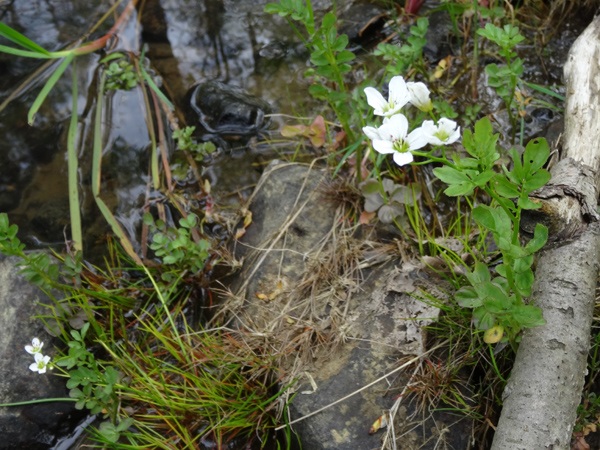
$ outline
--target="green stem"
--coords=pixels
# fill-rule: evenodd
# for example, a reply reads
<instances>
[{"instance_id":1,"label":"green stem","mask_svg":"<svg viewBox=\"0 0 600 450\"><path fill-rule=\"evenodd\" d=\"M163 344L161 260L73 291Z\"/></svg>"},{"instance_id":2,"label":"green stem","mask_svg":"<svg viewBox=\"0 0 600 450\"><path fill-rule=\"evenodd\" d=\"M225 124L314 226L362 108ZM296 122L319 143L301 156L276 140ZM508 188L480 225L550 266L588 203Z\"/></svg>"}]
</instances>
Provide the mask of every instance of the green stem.
<instances>
[{"instance_id":1,"label":"green stem","mask_svg":"<svg viewBox=\"0 0 600 450\"><path fill-rule=\"evenodd\" d=\"M427 158L429 158L429 161L424 162L420 163L413 163L413 165L420 165L431 162L438 162L448 166L454 169L459 170L457 166L444 157L440 158L432 156L431 155L430 153L425 153L417 151L411 151L411 153L415 156L419 156Z\"/></svg>"}]
</instances>

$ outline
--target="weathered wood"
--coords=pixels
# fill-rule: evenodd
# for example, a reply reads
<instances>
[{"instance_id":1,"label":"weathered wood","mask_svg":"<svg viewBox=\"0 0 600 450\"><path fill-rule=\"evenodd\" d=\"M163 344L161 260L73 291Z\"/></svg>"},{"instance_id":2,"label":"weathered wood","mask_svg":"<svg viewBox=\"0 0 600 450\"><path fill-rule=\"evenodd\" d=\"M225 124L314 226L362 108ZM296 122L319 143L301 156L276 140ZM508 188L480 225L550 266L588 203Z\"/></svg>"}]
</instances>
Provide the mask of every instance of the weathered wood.
<instances>
[{"instance_id":1,"label":"weathered wood","mask_svg":"<svg viewBox=\"0 0 600 450\"><path fill-rule=\"evenodd\" d=\"M568 450L585 377L598 267L599 244L597 226L596 200L598 196L598 170L600 166L600 65L600 16L578 38L571 50L564 70L567 83L567 99L565 111L566 132L561 163L553 171L552 186L535 193L544 206L545 220L552 230L555 246L540 252L532 298L536 305L542 308L547 324L526 331L520 345L511 377L503 395L504 404L491 450L536 450L540 449ZM525 224L528 229L535 220Z\"/></svg>"}]
</instances>

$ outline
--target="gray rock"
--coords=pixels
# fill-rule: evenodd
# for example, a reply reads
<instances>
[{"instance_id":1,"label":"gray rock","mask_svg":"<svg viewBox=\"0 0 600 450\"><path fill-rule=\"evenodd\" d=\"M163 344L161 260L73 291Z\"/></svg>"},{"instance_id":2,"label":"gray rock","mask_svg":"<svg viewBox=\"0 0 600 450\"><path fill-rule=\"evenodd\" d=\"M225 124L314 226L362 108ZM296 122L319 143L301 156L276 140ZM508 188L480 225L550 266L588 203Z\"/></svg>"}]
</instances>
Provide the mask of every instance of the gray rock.
<instances>
[{"instance_id":1,"label":"gray rock","mask_svg":"<svg viewBox=\"0 0 600 450\"><path fill-rule=\"evenodd\" d=\"M303 367L295 396L290 406L290 420L294 420L342 398L375 381L393 370L402 356L420 354L425 346L421 327L438 314L438 309L413 299L410 294L423 288L442 300L446 295L425 276L400 271L395 267L402 262L390 255L375 259L383 262L363 269L364 281L339 296L333 296L325 301L314 299L313 313L307 315L296 307L312 294L299 293L304 280L315 271L314 252L328 253L332 251L328 236L338 219L335 206L325 201L318 184L330 176L327 172L309 169L305 166L274 162L269 165L260 181L249 208L252 212L253 222L236 246L235 257L244 261L242 271L230 288L243 310L238 316L238 325L265 336L277 335L277 324L289 317L290 328L297 321L313 328L316 335L330 342L324 346L314 344L313 359ZM381 448L381 432L369 436L369 430L374 421L393 405L394 399L403 388L396 374L388 380L392 386L382 381L324 411L293 425L304 448L312 450L365 450ZM423 427L409 432L401 448L433 448L439 439L459 448L467 448L468 433L464 430L453 434L443 431L456 422L461 426L471 427L472 422L436 413L434 418L424 422ZM396 431L403 426L402 422L413 410L402 407L396 417ZM267 301L263 298L280 289L281 294ZM296 338L303 332L299 329L289 338ZM333 350L330 344L337 340L338 344ZM317 387L315 392L311 377Z\"/></svg>"},{"instance_id":2,"label":"gray rock","mask_svg":"<svg viewBox=\"0 0 600 450\"><path fill-rule=\"evenodd\" d=\"M54 356L54 345L61 345L60 340L51 337L44 329L44 323L34 316L47 313L44 307L36 304L52 302L41 290L27 282L18 272L20 268L15 266L19 258L0 256L0 352L2 359L0 363L0 403L12 403L38 399L68 397L64 378L58 377L51 371L41 374L30 371L29 366L33 361L33 356L24 351L24 346L31 343L32 338L36 337L44 342L43 354ZM81 419L81 412L75 410L73 402L54 402L22 406L6 407L0 408L0 450L44 450L49 449L54 442L57 435L65 434L72 426L72 421Z\"/></svg>"}]
</instances>

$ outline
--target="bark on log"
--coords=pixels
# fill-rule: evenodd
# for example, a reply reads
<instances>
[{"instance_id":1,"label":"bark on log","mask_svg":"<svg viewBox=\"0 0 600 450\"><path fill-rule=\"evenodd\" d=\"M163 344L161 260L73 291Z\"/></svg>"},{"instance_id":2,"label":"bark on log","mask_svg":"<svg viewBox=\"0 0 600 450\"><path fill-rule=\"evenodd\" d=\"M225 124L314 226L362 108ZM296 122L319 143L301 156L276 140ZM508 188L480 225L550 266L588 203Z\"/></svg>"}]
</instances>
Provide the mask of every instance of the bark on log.
<instances>
[{"instance_id":1,"label":"bark on log","mask_svg":"<svg viewBox=\"0 0 600 450\"><path fill-rule=\"evenodd\" d=\"M598 172L600 165L600 17L597 17L578 39L570 50L565 70L567 89L567 99L565 111L565 138L561 162L552 171L553 179L550 186L536 193L536 197L543 205L542 209L525 220L523 224L527 231L538 219L550 226L554 242L539 255L532 298L536 305L542 308L547 324L525 332L518 351L511 377L503 394L503 407L491 450L568 450L585 377L598 269L599 244L596 205L599 191Z\"/></svg>"}]
</instances>

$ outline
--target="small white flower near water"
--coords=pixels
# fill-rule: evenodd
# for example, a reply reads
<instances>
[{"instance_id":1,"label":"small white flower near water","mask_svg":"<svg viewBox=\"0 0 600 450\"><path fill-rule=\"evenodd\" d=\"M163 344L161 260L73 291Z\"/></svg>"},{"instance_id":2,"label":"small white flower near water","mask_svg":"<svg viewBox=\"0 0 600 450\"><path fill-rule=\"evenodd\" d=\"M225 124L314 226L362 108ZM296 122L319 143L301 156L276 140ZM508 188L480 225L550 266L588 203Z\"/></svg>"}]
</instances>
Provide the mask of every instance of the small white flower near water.
<instances>
[{"instance_id":1,"label":"small white flower near water","mask_svg":"<svg viewBox=\"0 0 600 450\"><path fill-rule=\"evenodd\" d=\"M456 122L446 118L441 118L436 126L433 121L429 120L423 122L422 129L429 143L433 145L449 145L457 141L460 137L460 127L458 127Z\"/></svg>"},{"instance_id":2,"label":"small white flower near water","mask_svg":"<svg viewBox=\"0 0 600 450\"><path fill-rule=\"evenodd\" d=\"M386 101L379 91L374 88L370 87L365 88L364 90L369 105L374 108L374 114L380 116L391 117L398 113L410 100L410 93L403 78L399 76L394 76L389 83L389 91L388 100Z\"/></svg>"},{"instance_id":3,"label":"small white flower near water","mask_svg":"<svg viewBox=\"0 0 600 450\"><path fill-rule=\"evenodd\" d=\"M42 343L38 338L34 338L32 339L32 343L31 345L27 345L25 346L25 350L30 354L34 355L38 353L41 353L43 345L43 341Z\"/></svg>"},{"instance_id":4,"label":"small white flower near water","mask_svg":"<svg viewBox=\"0 0 600 450\"><path fill-rule=\"evenodd\" d=\"M408 129L408 121L405 116L401 114L396 114L375 131L362 129L369 137L373 136L373 148L378 152L382 154L392 154L395 163L400 166L410 164L414 159L411 151L419 149L428 144L427 136L423 132L422 128L417 128L407 135Z\"/></svg>"},{"instance_id":5,"label":"small white flower near water","mask_svg":"<svg viewBox=\"0 0 600 450\"><path fill-rule=\"evenodd\" d=\"M49 361L50 361L50 356L45 356L40 353L36 353L34 354L35 362L30 365L29 369L34 372L38 372L41 374L45 373L47 369Z\"/></svg>"}]
</instances>

